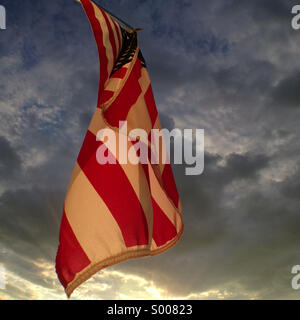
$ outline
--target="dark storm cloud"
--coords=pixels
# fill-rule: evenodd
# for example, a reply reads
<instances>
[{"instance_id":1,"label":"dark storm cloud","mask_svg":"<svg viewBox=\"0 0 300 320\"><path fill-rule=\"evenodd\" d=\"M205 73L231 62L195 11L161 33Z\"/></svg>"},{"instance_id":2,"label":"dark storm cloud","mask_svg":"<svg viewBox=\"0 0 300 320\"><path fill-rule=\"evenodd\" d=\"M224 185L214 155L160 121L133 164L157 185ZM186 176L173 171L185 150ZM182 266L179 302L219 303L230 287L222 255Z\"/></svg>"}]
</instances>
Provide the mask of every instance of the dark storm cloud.
<instances>
[{"instance_id":1,"label":"dark storm cloud","mask_svg":"<svg viewBox=\"0 0 300 320\"><path fill-rule=\"evenodd\" d=\"M5 244L10 249L21 255L25 253L27 258L53 258L53 253L54 245L57 241L57 237L59 222L59 215L62 210L63 198L63 194L56 191L36 189L28 190L23 189L19 190L6 192L1 196L0 205L0 209L1 223L0 227L1 233L1 243Z\"/></svg>"},{"instance_id":2,"label":"dark storm cloud","mask_svg":"<svg viewBox=\"0 0 300 320\"><path fill-rule=\"evenodd\" d=\"M45 288L52 289L58 284L50 277L55 271L54 264L58 242L58 233L64 197L64 192L60 192L56 190L57 186L53 190L45 189L44 187L36 187L30 190L26 189L5 192L0 199L0 243L4 251L0 252L0 260L8 272L7 285L6 291L15 299L36 299L37 295L37 289L32 288L32 285L40 286ZM39 261L47 262L51 267L50 272L44 269L44 265L39 265ZM12 272L13 276L9 276Z\"/></svg>"},{"instance_id":3,"label":"dark storm cloud","mask_svg":"<svg viewBox=\"0 0 300 320\"><path fill-rule=\"evenodd\" d=\"M300 201L300 172L299 170L293 174L287 179L283 182L279 183L280 188L283 195L289 199L296 201Z\"/></svg>"},{"instance_id":4,"label":"dark storm cloud","mask_svg":"<svg viewBox=\"0 0 300 320\"><path fill-rule=\"evenodd\" d=\"M170 295L184 296L209 290L219 290L228 294L227 298L297 298L297 293L290 289L290 270L293 264L299 264L299 174L297 170L299 151L299 81L299 58L298 33L291 29L291 8L295 1L277 0L233 1L115 1L100 1L107 8L136 27L143 27L144 31L139 34L140 44L147 63L162 124L167 128L204 128L206 141L205 170L201 176L184 176L184 166L175 166L174 170L183 206L185 230L182 240L170 251L155 257L122 263L111 268L137 274L167 290ZM36 263L42 259L53 266L58 240L58 232L64 196L78 151L96 105L99 67L95 42L87 20L80 6L74 1L3 1L8 13L8 29L1 33L0 44L1 97L0 102L0 179L10 181L1 185L0 208L0 243L7 250L5 255L0 251L2 263L12 272L36 285L54 289L44 272L44 267ZM34 293L16 283L10 283L7 290L16 298L35 298ZM117 296L110 291L107 298ZM119 288L116 280L113 288Z\"/></svg>"},{"instance_id":5,"label":"dark storm cloud","mask_svg":"<svg viewBox=\"0 0 300 320\"><path fill-rule=\"evenodd\" d=\"M233 100L238 101L238 99L244 97L249 96L249 89L251 89L252 94L258 95L262 95L271 90L272 79L276 73L276 68L273 64L268 61L260 60L253 60L249 57L248 63L244 65L235 65L228 68L218 70L213 74L213 78L215 82L216 86L222 95L223 98L227 98Z\"/></svg>"},{"instance_id":6,"label":"dark storm cloud","mask_svg":"<svg viewBox=\"0 0 300 320\"><path fill-rule=\"evenodd\" d=\"M254 156L250 154L243 155L237 154L232 154L226 158L227 160L227 170L226 174L232 179L244 179L255 178L258 171L268 166L270 160L264 155L260 155Z\"/></svg>"},{"instance_id":7,"label":"dark storm cloud","mask_svg":"<svg viewBox=\"0 0 300 320\"><path fill-rule=\"evenodd\" d=\"M19 156L16 151L12 148L11 144L3 137L0 137L0 177L3 178L11 178L15 175L16 171L22 170L21 169L21 160Z\"/></svg>"},{"instance_id":8,"label":"dark storm cloud","mask_svg":"<svg viewBox=\"0 0 300 320\"><path fill-rule=\"evenodd\" d=\"M288 75L288 77L282 80L277 84L273 90L272 95L272 99L274 104L283 107L300 107L300 71L298 70L292 74Z\"/></svg>"},{"instance_id":9,"label":"dark storm cloud","mask_svg":"<svg viewBox=\"0 0 300 320\"><path fill-rule=\"evenodd\" d=\"M264 22L266 21L271 21L282 22L282 20L288 19L290 14L292 5L295 4L295 1L269 0L264 1L256 0L251 1L243 0L230 0L225 3L223 2L218 9L222 12L226 12L225 11L229 13L233 11L246 11L250 16L256 20Z\"/></svg>"}]
</instances>

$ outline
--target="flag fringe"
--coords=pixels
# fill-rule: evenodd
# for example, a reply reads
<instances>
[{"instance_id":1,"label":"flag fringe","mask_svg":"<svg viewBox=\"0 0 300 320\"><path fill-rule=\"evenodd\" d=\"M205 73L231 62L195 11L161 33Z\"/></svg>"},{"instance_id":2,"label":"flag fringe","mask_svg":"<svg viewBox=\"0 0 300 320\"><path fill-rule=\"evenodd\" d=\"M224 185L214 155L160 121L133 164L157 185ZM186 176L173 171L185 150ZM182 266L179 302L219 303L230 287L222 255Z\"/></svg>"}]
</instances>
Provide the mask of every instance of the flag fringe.
<instances>
[{"instance_id":1,"label":"flag fringe","mask_svg":"<svg viewBox=\"0 0 300 320\"><path fill-rule=\"evenodd\" d=\"M139 249L132 251L123 253L95 263L91 265L76 275L75 279L64 289L66 293L68 298L69 298L76 288L89 279L98 272L102 269L121 262L131 259L140 257L150 257L162 253L166 251L172 247L178 242L182 235L184 230L184 226L182 222L181 228L177 235L173 239L163 246L156 249L152 251L149 249Z\"/></svg>"}]
</instances>

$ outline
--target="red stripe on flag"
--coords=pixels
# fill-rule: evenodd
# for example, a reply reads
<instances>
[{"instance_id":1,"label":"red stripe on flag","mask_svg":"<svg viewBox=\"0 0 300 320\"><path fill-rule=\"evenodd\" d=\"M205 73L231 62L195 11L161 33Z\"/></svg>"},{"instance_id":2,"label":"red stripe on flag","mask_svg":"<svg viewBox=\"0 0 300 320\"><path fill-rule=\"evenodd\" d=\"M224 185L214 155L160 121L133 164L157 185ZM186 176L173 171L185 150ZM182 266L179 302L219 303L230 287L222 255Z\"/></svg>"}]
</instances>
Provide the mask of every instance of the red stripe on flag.
<instances>
[{"instance_id":1,"label":"red stripe on flag","mask_svg":"<svg viewBox=\"0 0 300 320\"><path fill-rule=\"evenodd\" d=\"M156 107L154 98L151 84L150 84L145 95L145 100L150 118L152 123L152 125L153 127L157 118L158 114Z\"/></svg>"},{"instance_id":2,"label":"red stripe on flag","mask_svg":"<svg viewBox=\"0 0 300 320\"><path fill-rule=\"evenodd\" d=\"M118 127L120 121L126 120L128 113L130 109L136 102L142 91L138 81L141 76L141 71L142 67L139 59L137 59L126 82L123 88L117 97L114 101L108 108L105 112L105 117L108 122L111 126L115 126Z\"/></svg>"},{"instance_id":3,"label":"red stripe on flag","mask_svg":"<svg viewBox=\"0 0 300 320\"><path fill-rule=\"evenodd\" d=\"M157 246L161 246L172 239L177 235L177 232L175 227L168 218L152 197L153 213L153 233L152 235L154 240L157 245Z\"/></svg>"},{"instance_id":4,"label":"red stripe on flag","mask_svg":"<svg viewBox=\"0 0 300 320\"><path fill-rule=\"evenodd\" d=\"M178 205L179 197L175 181L174 176L172 170L172 168L170 164L165 164L162 176L163 185L169 198L173 201L174 205L178 208Z\"/></svg>"},{"instance_id":5,"label":"red stripe on flag","mask_svg":"<svg viewBox=\"0 0 300 320\"><path fill-rule=\"evenodd\" d=\"M101 62L100 65L100 76L99 80L98 99L97 107L100 107L100 98L103 92L105 83L108 78L108 74L107 70L108 64L108 59L106 54L106 50L103 44L103 33L100 24L95 15L94 8L92 4L89 0L81 0L84 9L91 24L98 49L99 58Z\"/></svg>"},{"instance_id":6,"label":"red stripe on flag","mask_svg":"<svg viewBox=\"0 0 300 320\"><path fill-rule=\"evenodd\" d=\"M85 268L91 263L90 261L81 247L68 221L65 211L64 210L61 224L59 240L60 242L56 258L56 270L59 279L63 286L66 288L69 283L75 278L76 273L80 272Z\"/></svg>"},{"instance_id":7,"label":"red stripe on flag","mask_svg":"<svg viewBox=\"0 0 300 320\"><path fill-rule=\"evenodd\" d=\"M158 247L159 246L163 245L167 242L172 239L177 235L177 231L175 227L162 210L157 203L153 197L152 197L153 219L153 231L152 236L154 240ZM149 161L149 164L142 164L143 169L148 183L149 189L151 189L150 182L148 167L149 166L151 165Z\"/></svg>"},{"instance_id":8,"label":"red stripe on flag","mask_svg":"<svg viewBox=\"0 0 300 320\"><path fill-rule=\"evenodd\" d=\"M128 69L129 68L124 67L122 68L121 68L116 71L112 74L111 78L118 78L123 79L125 76Z\"/></svg>"},{"instance_id":9,"label":"red stripe on flag","mask_svg":"<svg viewBox=\"0 0 300 320\"><path fill-rule=\"evenodd\" d=\"M113 96L114 92L115 91L105 90L104 89L102 96L100 98L100 103L101 105L105 103L107 101Z\"/></svg>"},{"instance_id":10,"label":"red stripe on flag","mask_svg":"<svg viewBox=\"0 0 300 320\"><path fill-rule=\"evenodd\" d=\"M120 35L121 31L119 25L112 19L116 32L118 38L119 44L119 51L121 51L122 47L122 43Z\"/></svg>"},{"instance_id":11,"label":"red stripe on flag","mask_svg":"<svg viewBox=\"0 0 300 320\"><path fill-rule=\"evenodd\" d=\"M116 42L111 25L109 21L109 19L105 11L100 8L99 9L101 10L102 14L104 17L106 24L108 28L109 35L109 39L112 47L113 52L114 64L115 64L117 56Z\"/></svg>"},{"instance_id":12,"label":"red stripe on flag","mask_svg":"<svg viewBox=\"0 0 300 320\"><path fill-rule=\"evenodd\" d=\"M119 226L123 236L124 241L127 247L130 247L138 245L144 245L148 244L148 225L142 206L137 197L131 184L119 163L113 164L108 164L100 165L96 159L96 152L98 148L103 143L96 141L95 135L88 131L84 140L82 148L78 157L78 163L93 186L105 203Z\"/></svg>"}]
</instances>

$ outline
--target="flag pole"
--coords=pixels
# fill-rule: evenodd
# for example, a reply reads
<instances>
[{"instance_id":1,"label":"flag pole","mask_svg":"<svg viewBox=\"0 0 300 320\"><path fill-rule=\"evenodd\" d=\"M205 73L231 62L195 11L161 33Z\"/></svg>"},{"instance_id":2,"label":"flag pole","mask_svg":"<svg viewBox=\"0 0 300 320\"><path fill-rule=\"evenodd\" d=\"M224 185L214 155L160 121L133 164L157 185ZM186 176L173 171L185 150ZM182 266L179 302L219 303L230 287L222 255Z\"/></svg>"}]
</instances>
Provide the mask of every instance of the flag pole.
<instances>
[{"instance_id":1,"label":"flag pole","mask_svg":"<svg viewBox=\"0 0 300 320\"><path fill-rule=\"evenodd\" d=\"M106 12L115 20L119 23L126 27L131 33L136 32L143 30L144 29L138 28L134 28L130 25L121 19L117 17L108 10L98 4L97 4L95 0L92 1L94 2ZM74 0L76 1L81 3L81 1L79 0Z\"/></svg>"}]
</instances>

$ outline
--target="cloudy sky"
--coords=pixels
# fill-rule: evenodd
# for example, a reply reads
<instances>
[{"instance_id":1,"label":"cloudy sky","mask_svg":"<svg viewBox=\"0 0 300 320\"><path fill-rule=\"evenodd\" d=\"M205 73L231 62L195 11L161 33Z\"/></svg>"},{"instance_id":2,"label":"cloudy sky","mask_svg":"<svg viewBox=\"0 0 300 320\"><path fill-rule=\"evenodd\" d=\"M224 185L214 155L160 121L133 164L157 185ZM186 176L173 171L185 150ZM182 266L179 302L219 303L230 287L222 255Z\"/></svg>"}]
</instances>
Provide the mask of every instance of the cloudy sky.
<instances>
[{"instance_id":1,"label":"cloudy sky","mask_svg":"<svg viewBox=\"0 0 300 320\"><path fill-rule=\"evenodd\" d=\"M71 299L300 299L300 292L291 288L291 267L300 263L300 32L291 28L291 8L298 1L280 0L164 0L104 0L98 2L135 27L145 28L140 34L140 45L147 63L162 124L168 128L194 128L205 129L205 170L201 176L185 176L183 166L176 166L174 170L183 206L185 231L181 241L166 253L150 258L136 259L105 269L75 291ZM73 0L0 0L7 10L7 29L0 32L0 265L6 269L6 290L0 290L0 299L66 299L63 289L56 277L54 264L64 197L75 161L96 104L98 80L98 60L96 47L88 21L80 5Z\"/></svg>"}]
</instances>

